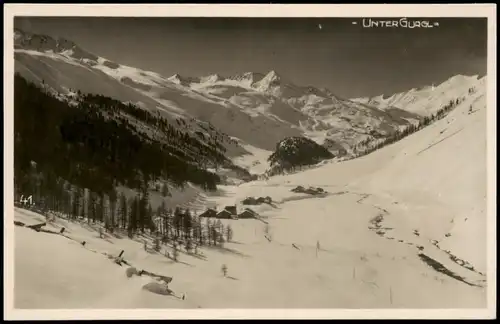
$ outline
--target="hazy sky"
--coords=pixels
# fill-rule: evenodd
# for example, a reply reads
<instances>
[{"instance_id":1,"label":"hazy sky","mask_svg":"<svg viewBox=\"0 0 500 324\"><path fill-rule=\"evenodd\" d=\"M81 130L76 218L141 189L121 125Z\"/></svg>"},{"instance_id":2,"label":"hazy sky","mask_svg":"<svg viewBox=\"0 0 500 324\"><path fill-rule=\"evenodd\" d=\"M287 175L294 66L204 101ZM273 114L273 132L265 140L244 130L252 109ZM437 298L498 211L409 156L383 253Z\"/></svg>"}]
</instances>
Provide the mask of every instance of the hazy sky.
<instances>
[{"instance_id":1,"label":"hazy sky","mask_svg":"<svg viewBox=\"0 0 500 324\"><path fill-rule=\"evenodd\" d=\"M250 71L264 73L274 70L297 85L310 85L327 88L339 95L347 98L392 93L443 81L456 74L481 75L486 73L487 30L486 19L438 19L439 27L426 29L390 28L362 28L362 19L330 18L111 18L77 17L73 18L51 17L33 18L16 18L15 26L26 31L71 39L88 51L119 63L157 72L165 76L177 73L187 76L198 76L218 73L224 76ZM359 21L354 26L351 21Z\"/></svg>"}]
</instances>

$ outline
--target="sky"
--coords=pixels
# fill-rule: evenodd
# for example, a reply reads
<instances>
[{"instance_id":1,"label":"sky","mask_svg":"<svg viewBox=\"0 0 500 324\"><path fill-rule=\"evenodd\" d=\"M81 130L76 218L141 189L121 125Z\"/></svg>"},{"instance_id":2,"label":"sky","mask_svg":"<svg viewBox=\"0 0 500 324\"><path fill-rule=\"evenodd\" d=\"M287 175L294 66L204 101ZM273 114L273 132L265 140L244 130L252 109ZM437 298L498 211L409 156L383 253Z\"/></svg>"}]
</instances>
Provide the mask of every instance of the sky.
<instances>
[{"instance_id":1,"label":"sky","mask_svg":"<svg viewBox=\"0 0 500 324\"><path fill-rule=\"evenodd\" d=\"M85 50L118 63L156 72L167 77L176 73L185 76L203 76L215 73L226 76L247 72L267 73L272 70L296 85L323 87L344 98L391 94L427 85L437 84L457 74L486 75L487 29L486 19L470 18L423 19L438 22L439 26L432 28L364 28L362 18L188 18L110 17L17 17L14 24L25 31L70 39Z\"/></svg>"}]
</instances>

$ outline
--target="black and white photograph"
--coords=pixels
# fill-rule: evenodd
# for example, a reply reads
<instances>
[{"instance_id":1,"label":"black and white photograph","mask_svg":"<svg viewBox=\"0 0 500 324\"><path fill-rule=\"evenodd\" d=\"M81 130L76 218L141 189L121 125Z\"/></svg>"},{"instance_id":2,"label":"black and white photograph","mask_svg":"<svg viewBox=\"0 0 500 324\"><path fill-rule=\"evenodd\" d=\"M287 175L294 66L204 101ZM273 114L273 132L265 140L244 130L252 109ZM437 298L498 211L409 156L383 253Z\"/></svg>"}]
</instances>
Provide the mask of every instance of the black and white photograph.
<instances>
[{"instance_id":1,"label":"black and white photograph","mask_svg":"<svg viewBox=\"0 0 500 324\"><path fill-rule=\"evenodd\" d=\"M129 311L181 311L185 318L231 317L254 318L258 309L289 318L294 311L332 311L322 317L337 318L334 311L379 310L386 313L411 310L407 318L423 316L423 310L477 311L475 318L494 318L496 289L496 193L496 97L496 7L489 5L433 6L349 5L289 5L280 12L280 5L249 5L230 11L222 5L205 5L184 14L174 5L132 5L102 6L60 5L61 12L26 4L9 6L4 25L4 232L5 296L13 313L40 310L77 311L69 319L96 310L115 310L117 320ZM213 310L220 316L200 313Z\"/></svg>"}]
</instances>

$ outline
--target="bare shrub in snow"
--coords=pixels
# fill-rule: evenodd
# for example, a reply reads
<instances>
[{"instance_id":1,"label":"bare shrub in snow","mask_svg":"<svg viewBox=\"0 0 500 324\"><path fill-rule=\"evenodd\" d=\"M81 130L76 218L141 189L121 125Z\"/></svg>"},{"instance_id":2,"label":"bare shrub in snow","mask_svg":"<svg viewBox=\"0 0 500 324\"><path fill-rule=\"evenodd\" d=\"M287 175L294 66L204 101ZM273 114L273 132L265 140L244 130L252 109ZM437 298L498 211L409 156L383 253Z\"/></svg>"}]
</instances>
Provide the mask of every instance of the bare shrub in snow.
<instances>
[{"instance_id":1,"label":"bare shrub in snow","mask_svg":"<svg viewBox=\"0 0 500 324\"><path fill-rule=\"evenodd\" d=\"M134 267L130 267L126 269L126 274L128 278L129 278L135 275L138 275L138 272L136 268Z\"/></svg>"}]
</instances>

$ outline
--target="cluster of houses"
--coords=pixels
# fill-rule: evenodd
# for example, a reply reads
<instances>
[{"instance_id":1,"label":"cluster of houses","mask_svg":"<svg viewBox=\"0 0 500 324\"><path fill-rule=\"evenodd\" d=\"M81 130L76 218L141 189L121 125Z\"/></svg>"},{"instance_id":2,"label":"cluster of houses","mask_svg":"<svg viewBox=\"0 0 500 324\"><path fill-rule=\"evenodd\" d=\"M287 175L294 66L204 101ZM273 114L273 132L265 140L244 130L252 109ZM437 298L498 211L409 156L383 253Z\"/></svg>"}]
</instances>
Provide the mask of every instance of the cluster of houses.
<instances>
[{"instance_id":1,"label":"cluster of houses","mask_svg":"<svg viewBox=\"0 0 500 324\"><path fill-rule=\"evenodd\" d=\"M266 197L259 197L257 198L253 197L249 197L245 198L242 202L242 204L247 205L259 205L264 203L269 204L273 203L272 202L272 198L268 196Z\"/></svg>"},{"instance_id":2,"label":"cluster of houses","mask_svg":"<svg viewBox=\"0 0 500 324\"><path fill-rule=\"evenodd\" d=\"M299 193L306 193L312 195L322 195L326 194L326 191L323 189L319 187L317 188L311 187L307 188L307 189L302 186L299 186L291 190L292 192Z\"/></svg>"},{"instance_id":3,"label":"cluster of houses","mask_svg":"<svg viewBox=\"0 0 500 324\"><path fill-rule=\"evenodd\" d=\"M225 206L224 209L218 212L215 209L209 208L204 212L199 215L199 217L215 218L222 219L244 219L257 218L259 215L254 211L249 208L245 208L244 210L237 214L237 208L234 204L233 206Z\"/></svg>"}]
</instances>

